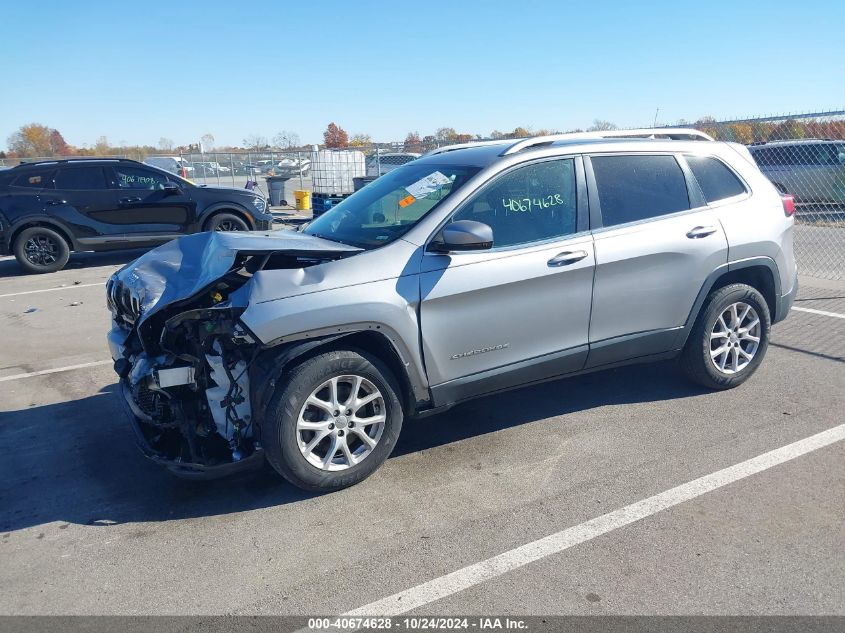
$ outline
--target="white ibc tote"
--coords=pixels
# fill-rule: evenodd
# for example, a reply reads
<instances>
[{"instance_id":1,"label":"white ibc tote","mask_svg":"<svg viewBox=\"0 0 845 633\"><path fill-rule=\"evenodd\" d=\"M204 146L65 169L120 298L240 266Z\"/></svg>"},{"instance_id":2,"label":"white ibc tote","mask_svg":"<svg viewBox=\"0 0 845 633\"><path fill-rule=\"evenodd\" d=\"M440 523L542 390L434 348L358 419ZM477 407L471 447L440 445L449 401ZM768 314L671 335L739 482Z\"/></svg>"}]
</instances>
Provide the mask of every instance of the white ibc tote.
<instances>
[{"instance_id":1,"label":"white ibc tote","mask_svg":"<svg viewBox=\"0 0 845 633\"><path fill-rule=\"evenodd\" d=\"M312 152L311 160L312 180L313 192L319 194L346 195L354 192L354 185L353 178L365 175L365 156L362 152L353 150L319 150Z\"/></svg>"}]
</instances>

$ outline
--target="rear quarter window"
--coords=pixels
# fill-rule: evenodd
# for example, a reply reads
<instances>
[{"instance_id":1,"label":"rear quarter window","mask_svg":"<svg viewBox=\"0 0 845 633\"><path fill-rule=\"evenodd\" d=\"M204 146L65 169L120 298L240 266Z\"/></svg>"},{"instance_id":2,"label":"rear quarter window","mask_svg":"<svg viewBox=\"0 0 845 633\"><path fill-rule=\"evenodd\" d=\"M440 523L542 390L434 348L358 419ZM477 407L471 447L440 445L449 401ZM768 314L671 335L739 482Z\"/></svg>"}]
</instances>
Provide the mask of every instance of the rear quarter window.
<instances>
[{"instance_id":1,"label":"rear quarter window","mask_svg":"<svg viewBox=\"0 0 845 633\"><path fill-rule=\"evenodd\" d=\"M746 193L748 193L744 185L730 169L717 159L708 157L687 156L685 157L706 201L710 203Z\"/></svg>"},{"instance_id":2,"label":"rear quarter window","mask_svg":"<svg viewBox=\"0 0 845 633\"><path fill-rule=\"evenodd\" d=\"M16 176L12 182L12 186L16 187L36 189L48 188L52 188L52 180L56 170L28 170Z\"/></svg>"}]
</instances>

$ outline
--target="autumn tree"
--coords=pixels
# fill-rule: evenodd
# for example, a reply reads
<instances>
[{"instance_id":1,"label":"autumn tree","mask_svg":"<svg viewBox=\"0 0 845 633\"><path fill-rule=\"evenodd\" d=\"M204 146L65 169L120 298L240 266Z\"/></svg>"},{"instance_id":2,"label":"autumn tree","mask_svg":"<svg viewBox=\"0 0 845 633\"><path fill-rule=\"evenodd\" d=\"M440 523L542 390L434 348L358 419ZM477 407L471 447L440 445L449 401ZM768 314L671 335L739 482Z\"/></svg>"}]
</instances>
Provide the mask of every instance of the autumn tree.
<instances>
[{"instance_id":1,"label":"autumn tree","mask_svg":"<svg viewBox=\"0 0 845 633\"><path fill-rule=\"evenodd\" d=\"M738 123L736 124L732 124L728 126L729 130L730 140L736 142L748 145L754 141L754 133L751 125L747 123Z\"/></svg>"},{"instance_id":2,"label":"autumn tree","mask_svg":"<svg viewBox=\"0 0 845 633\"><path fill-rule=\"evenodd\" d=\"M50 135L49 142L50 144L51 156L69 156L74 153L72 148L68 145L60 132L56 129L52 129Z\"/></svg>"},{"instance_id":3,"label":"autumn tree","mask_svg":"<svg viewBox=\"0 0 845 633\"><path fill-rule=\"evenodd\" d=\"M512 132L508 134L508 138L526 138L532 136L530 130L524 127L516 127Z\"/></svg>"},{"instance_id":4,"label":"autumn tree","mask_svg":"<svg viewBox=\"0 0 845 633\"><path fill-rule=\"evenodd\" d=\"M9 150L20 157L32 157L51 156L55 155L53 151L53 146L51 141L54 130L44 125L36 123L33 123L23 126L9 137L7 142Z\"/></svg>"},{"instance_id":5,"label":"autumn tree","mask_svg":"<svg viewBox=\"0 0 845 633\"><path fill-rule=\"evenodd\" d=\"M372 145L372 139L369 134L362 133L358 133L353 135L349 142L349 145L355 147L363 147Z\"/></svg>"},{"instance_id":6,"label":"autumn tree","mask_svg":"<svg viewBox=\"0 0 845 633\"><path fill-rule=\"evenodd\" d=\"M456 129L449 127L442 127L437 129L434 135L435 139L439 142L448 142L453 141L457 134Z\"/></svg>"},{"instance_id":7,"label":"autumn tree","mask_svg":"<svg viewBox=\"0 0 845 633\"><path fill-rule=\"evenodd\" d=\"M418 153L422 152L423 147L422 142L420 136L418 132L409 132L406 137L404 144L404 150L407 152L414 152Z\"/></svg>"},{"instance_id":8,"label":"autumn tree","mask_svg":"<svg viewBox=\"0 0 845 633\"><path fill-rule=\"evenodd\" d=\"M344 148L349 146L349 138L347 132L332 122L328 126L324 134L324 143L327 148Z\"/></svg>"}]
</instances>

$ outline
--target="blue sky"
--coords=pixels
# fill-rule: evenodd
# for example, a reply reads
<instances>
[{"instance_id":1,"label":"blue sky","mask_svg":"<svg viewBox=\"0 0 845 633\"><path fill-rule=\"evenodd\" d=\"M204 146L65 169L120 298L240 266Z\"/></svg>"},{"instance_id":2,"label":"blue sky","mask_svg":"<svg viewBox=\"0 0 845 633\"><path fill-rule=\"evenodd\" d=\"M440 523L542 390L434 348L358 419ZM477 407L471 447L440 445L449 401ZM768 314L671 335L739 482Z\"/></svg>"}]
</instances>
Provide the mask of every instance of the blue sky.
<instances>
[{"instance_id":1,"label":"blue sky","mask_svg":"<svg viewBox=\"0 0 845 633\"><path fill-rule=\"evenodd\" d=\"M4 78L0 96L0 146L21 125L35 121L59 129L69 143L82 146L105 134L112 143L156 144L161 136L180 144L196 141L203 133L213 133L218 145L240 144L248 134L271 137L283 129L297 132L304 142L317 142L330 120L352 133L367 133L378 141L401 140L412 129L426 135L443 126L480 134L522 126L564 129L588 126L596 117L625 125L651 124L658 106L663 123L709 115L721 118L845 107L845 2L764 2L611 2L427 0L423 2L351 0L237 2L180 0L132 2L76 2L5 0L0 13L0 69Z\"/></svg>"}]
</instances>

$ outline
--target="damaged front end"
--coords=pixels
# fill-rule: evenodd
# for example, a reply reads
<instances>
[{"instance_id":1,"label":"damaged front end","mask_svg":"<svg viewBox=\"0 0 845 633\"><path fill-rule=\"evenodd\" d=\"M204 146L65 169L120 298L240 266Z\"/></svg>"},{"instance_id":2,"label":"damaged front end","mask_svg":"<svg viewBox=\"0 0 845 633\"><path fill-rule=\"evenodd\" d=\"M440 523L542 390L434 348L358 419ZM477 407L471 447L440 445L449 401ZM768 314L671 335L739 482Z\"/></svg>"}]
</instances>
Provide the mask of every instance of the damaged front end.
<instances>
[{"instance_id":1,"label":"damaged front end","mask_svg":"<svg viewBox=\"0 0 845 633\"><path fill-rule=\"evenodd\" d=\"M218 477L258 467L264 461L258 433L259 422L251 404L250 367L265 347L238 319L248 305L252 275L259 270L305 268L352 254L358 249L295 233L281 232L264 236L246 233L203 233L179 239L151 251L114 274L107 284L107 298L114 322L107 338L120 382L120 394L143 454L183 477L198 478Z\"/></svg>"}]
</instances>

